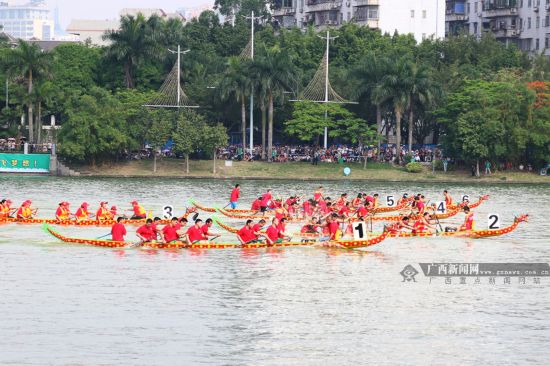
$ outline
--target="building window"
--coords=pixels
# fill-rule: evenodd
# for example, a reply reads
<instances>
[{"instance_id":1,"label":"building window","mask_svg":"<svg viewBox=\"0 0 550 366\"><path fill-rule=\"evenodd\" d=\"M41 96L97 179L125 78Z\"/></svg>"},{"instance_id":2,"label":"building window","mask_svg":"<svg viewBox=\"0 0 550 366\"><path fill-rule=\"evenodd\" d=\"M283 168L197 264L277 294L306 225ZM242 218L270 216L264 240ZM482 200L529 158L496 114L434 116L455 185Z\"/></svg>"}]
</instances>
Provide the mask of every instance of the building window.
<instances>
[{"instance_id":1,"label":"building window","mask_svg":"<svg viewBox=\"0 0 550 366\"><path fill-rule=\"evenodd\" d=\"M549 38L545 38L545 48L548 49L549 47L550 40Z\"/></svg>"},{"instance_id":2,"label":"building window","mask_svg":"<svg viewBox=\"0 0 550 366\"><path fill-rule=\"evenodd\" d=\"M528 0L528 6L529 8L532 7L532 0Z\"/></svg>"},{"instance_id":3,"label":"building window","mask_svg":"<svg viewBox=\"0 0 550 366\"><path fill-rule=\"evenodd\" d=\"M538 15L536 18L536 28L540 28L540 18Z\"/></svg>"},{"instance_id":4,"label":"building window","mask_svg":"<svg viewBox=\"0 0 550 366\"><path fill-rule=\"evenodd\" d=\"M475 22L473 24L473 34L476 35L478 34L478 24L479 23Z\"/></svg>"},{"instance_id":5,"label":"building window","mask_svg":"<svg viewBox=\"0 0 550 366\"><path fill-rule=\"evenodd\" d=\"M539 50L539 41L538 37L535 41L535 49L538 50Z\"/></svg>"},{"instance_id":6,"label":"building window","mask_svg":"<svg viewBox=\"0 0 550 366\"><path fill-rule=\"evenodd\" d=\"M474 11L477 15L478 9L478 4L476 1L474 4Z\"/></svg>"},{"instance_id":7,"label":"building window","mask_svg":"<svg viewBox=\"0 0 550 366\"><path fill-rule=\"evenodd\" d=\"M470 14L470 3L467 3L467 13Z\"/></svg>"},{"instance_id":8,"label":"building window","mask_svg":"<svg viewBox=\"0 0 550 366\"><path fill-rule=\"evenodd\" d=\"M425 10L423 10L422 13L422 18L425 19L426 19L427 15L427 11Z\"/></svg>"},{"instance_id":9,"label":"building window","mask_svg":"<svg viewBox=\"0 0 550 366\"><path fill-rule=\"evenodd\" d=\"M522 8L523 6L523 0L520 0L519 3L519 7Z\"/></svg>"},{"instance_id":10,"label":"building window","mask_svg":"<svg viewBox=\"0 0 550 366\"><path fill-rule=\"evenodd\" d=\"M378 19L378 7L376 6L371 6L368 10L368 18L371 19Z\"/></svg>"},{"instance_id":11,"label":"building window","mask_svg":"<svg viewBox=\"0 0 550 366\"><path fill-rule=\"evenodd\" d=\"M550 22L550 17L548 14L545 18L545 27L548 27Z\"/></svg>"},{"instance_id":12,"label":"building window","mask_svg":"<svg viewBox=\"0 0 550 366\"><path fill-rule=\"evenodd\" d=\"M527 28L527 29L531 29L531 17L528 17Z\"/></svg>"},{"instance_id":13,"label":"building window","mask_svg":"<svg viewBox=\"0 0 550 366\"><path fill-rule=\"evenodd\" d=\"M411 18L414 18L415 16L415 11L413 10L411 10L410 13Z\"/></svg>"},{"instance_id":14,"label":"building window","mask_svg":"<svg viewBox=\"0 0 550 366\"><path fill-rule=\"evenodd\" d=\"M422 40L425 40L426 38L426 33L422 33Z\"/></svg>"}]
</instances>

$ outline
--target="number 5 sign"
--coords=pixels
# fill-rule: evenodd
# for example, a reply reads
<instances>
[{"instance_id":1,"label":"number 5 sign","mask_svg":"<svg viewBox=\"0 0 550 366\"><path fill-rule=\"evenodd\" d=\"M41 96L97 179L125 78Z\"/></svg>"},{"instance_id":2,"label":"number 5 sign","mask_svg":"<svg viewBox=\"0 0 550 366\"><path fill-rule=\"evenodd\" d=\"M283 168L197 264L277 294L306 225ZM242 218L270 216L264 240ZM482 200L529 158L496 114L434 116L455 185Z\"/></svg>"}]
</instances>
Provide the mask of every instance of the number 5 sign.
<instances>
[{"instance_id":1,"label":"number 5 sign","mask_svg":"<svg viewBox=\"0 0 550 366\"><path fill-rule=\"evenodd\" d=\"M366 238L367 234L367 226L365 222L358 222L353 224L353 232L354 240L362 240Z\"/></svg>"},{"instance_id":2,"label":"number 5 sign","mask_svg":"<svg viewBox=\"0 0 550 366\"><path fill-rule=\"evenodd\" d=\"M395 198L393 195L388 195L386 198L388 208L389 207L394 207L396 203Z\"/></svg>"}]
</instances>

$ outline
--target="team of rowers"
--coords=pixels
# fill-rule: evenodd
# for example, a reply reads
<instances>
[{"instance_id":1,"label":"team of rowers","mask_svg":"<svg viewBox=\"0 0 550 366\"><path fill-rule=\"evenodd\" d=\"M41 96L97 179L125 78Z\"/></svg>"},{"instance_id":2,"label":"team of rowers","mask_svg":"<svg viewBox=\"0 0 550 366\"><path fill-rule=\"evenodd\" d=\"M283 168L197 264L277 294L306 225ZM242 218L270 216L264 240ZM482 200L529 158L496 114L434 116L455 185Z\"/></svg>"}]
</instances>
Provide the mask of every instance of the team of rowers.
<instances>
[{"instance_id":1,"label":"team of rowers","mask_svg":"<svg viewBox=\"0 0 550 366\"><path fill-rule=\"evenodd\" d=\"M346 192L334 201L323 194L323 187L319 187L313 194L312 198L301 201L305 198L295 195L286 199L274 198L272 190L269 189L252 203L251 210L260 213L274 212L274 218L263 217L256 223L249 219L237 233L237 238L243 244L257 242L278 243L290 240L291 236L287 231L287 220L301 217L308 221L301 228L301 234L317 234L321 240L338 240L347 235L353 236L353 221L367 221L379 204L379 195L360 193L350 201ZM67 201L60 202L56 211L56 219L62 221L74 219L79 221L95 219L101 221L117 220L111 229L111 237L113 241L124 241L127 232L123 222L127 219L146 219L146 223L137 229L136 234L141 243L153 241L167 243L178 241L189 245L211 241L221 236L210 232L213 223L212 219L202 220L195 217L193 225L186 229L188 221L186 215L180 218L174 217L164 228L159 226L160 218L147 218L147 211L135 199L132 203L131 216L119 216L116 206L108 207L108 202L101 201L95 215L90 214L88 203L83 202L74 214L70 210L70 205ZM397 202L398 207L408 212L402 214L401 219L386 227L393 233L411 232L416 233L438 232L438 227L443 230L435 213L435 207L427 205L424 195L418 194L413 197L404 194ZM25 200L19 208L11 208L11 200L0 200L0 217L15 217L19 219L30 219L36 215L37 209L32 207L31 200ZM457 231L473 230L474 217L468 206L463 206L466 216L464 222ZM240 186L238 183L231 192L229 206L233 209L237 209L240 196ZM449 191L444 191L444 198L448 207L454 203ZM410 219L413 214L417 220Z\"/></svg>"},{"instance_id":2,"label":"team of rowers","mask_svg":"<svg viewBox=\"0 0 550 366\"><path fill-rule=\"evenodd\" d=\"M106 221L113 220L120 215L117 211L117 206L108 207L108 202L104 201L100 202L99 207L93 215L89 210L89 204L84 201L74 213L70 210L70 202L64 201L59 203L55 213L56 220L61 221L75 220L79 221L83 221L95 219L98 221ZM11 208L12 201L8 199L3 199L0 203L0 218L15 218L24 220L34 218L38 210L37 208L32 208L32 200L25 200L19 208ZM128 211L131 215L121 215L127 219L144 219L148 216L146 210L135 200L131 202L132 209Z\"/></svg>"}]
</instances>

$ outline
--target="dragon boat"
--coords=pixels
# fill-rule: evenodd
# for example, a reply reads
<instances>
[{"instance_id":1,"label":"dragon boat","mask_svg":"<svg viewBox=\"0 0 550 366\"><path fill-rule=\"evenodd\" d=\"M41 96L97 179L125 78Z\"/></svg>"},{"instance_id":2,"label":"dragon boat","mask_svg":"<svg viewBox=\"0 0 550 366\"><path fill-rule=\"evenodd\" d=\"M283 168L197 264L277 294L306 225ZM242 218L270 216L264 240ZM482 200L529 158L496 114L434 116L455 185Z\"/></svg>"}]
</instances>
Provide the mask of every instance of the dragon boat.
<instances>
[{"instance_id":1,"label":"dragon boat","mask_svg":"<svg viewBox=\"0 0 550 366\"><path fill-rule=\"evenodd\" d=\"M381 206L371 210L371 212L376 213L383 213L387 212L398 211L404 209L409 205L412 200L408 199L396 206ZM189 200L189 203L193 205L196 208L202 211L206 212L213 213L217 212L217 208L213 207L208 207L201 204L194 200ZM253 214L259 211L256 210L246 209L224 209L226 212L234 214L242 214L244 215L249 214ZM269 211L265 214L269 214L273 211Z\"/></svg>"},{"instance_id":2,"label":"dragon boat","mask_svg":"<svg viewBox=\"0 0 550 366\"><path fill-rule=\"evenodd\" d=\"M308 246L333 247L339 247L349 249L366 248L380 243L385 240L390 232L386 231L377 236L363 240L343 240L324 242L306 241L277 243L272 245L261 243L251 243L247 244L233 243L215 243L213 242L188 245L182 242L163 243L155 242L145 243L143 247L154 249L220 249L243 248L274 248ZM82 244L100 247L113 248L126 248L133 247L134 243L115 241L68 237L61 234L45 223L43 227L45 231L63 242L67 243Z\"/></svg>"},{"instance_id":3,"label":"dragon boat","mask_svg":"<svg viewBox=\"0 0 550 366\"><path fill-rule=\"evenodd\" d=\"M222 209L218 209L218 212L227 217L233 219L264 219L271 218L268 216L256 215L252 215L234 214ZM364 217L365 221L396 221L401 219L405 215L386 215L384 216L372 216ZM436 214L434 218L437 218L439 220L446 219L454 216L458 214L461 210L462 206L456 206L451 209L448 209L446 213L440 214ZM304 223L305 219L300 218L298 219L288 219L287 222L290 223ZM410 219L415 220L421 217L419 215L414 214L408 215ZM350 218L346 220L359 221L359 218Z\"/></svg>"},{"instance_id":4,"label":"dragon boat","mask_svg":"<svg viewBox=\"0 0 550 366\"><path fill-rule=\"evenodd\" d=\"M419 233L405 232L398 233L390 232L388 234L388 238L405 237L457 237L480 238L484 238L505 235L515 230L521 222L528 222L529 215L524 214L514 218L514 222L510 225L501 229L483 230L456 231L452 232L438 232L434 233L428 232ZM231 233L237 233L238 229L232 227L217 218L213 218L215 223L222 228ZM291 236L306 239L318 239L322 234L314 233L295 233ZM381 235L381 233L373 233L372 235L376 236Z\"/></svg>"}]
</instances>

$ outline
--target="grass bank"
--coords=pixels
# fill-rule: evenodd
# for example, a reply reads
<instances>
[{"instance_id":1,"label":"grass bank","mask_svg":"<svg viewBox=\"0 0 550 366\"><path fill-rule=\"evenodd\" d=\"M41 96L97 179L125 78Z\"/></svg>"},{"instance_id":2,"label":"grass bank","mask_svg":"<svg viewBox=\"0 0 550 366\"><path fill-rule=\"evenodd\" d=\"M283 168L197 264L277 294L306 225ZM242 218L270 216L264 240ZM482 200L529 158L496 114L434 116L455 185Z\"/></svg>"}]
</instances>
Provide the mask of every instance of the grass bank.
<instances>
[{"instance_id":1,"label":"grass bank","mask_svg":"<svg viewBox=\"0 0 550 366\"><path fill-rule=\"evenodd\" d=\"M437 172L433 175L431 169L426 168L422 173L408 173L403 168L382 164L369 163L365 170L361 164L320 164L316 166L305 163L234 162L232 167L226 167L224 161L219 161L216 166L216 175L212 173L213 161L190 161L190 175L185 174L184 160L176 159L162 159L157 162L157 173L153 174L153 164L151 160L132 161L99 166L73 166L84 176L113 177L155 177L245 179L249 178L262 179L288 179L321 181L326 180L361 180L407 182L454 182L499 184L513 183L550 184L550 177L542 177L534 173L514 172L498 172L490 176L483 176L479 178L472 178L468 172L463 171L449 172ZM344 167L351 167L351 176L345 177L343 173Z\"/></svg>"}]
</instances>

